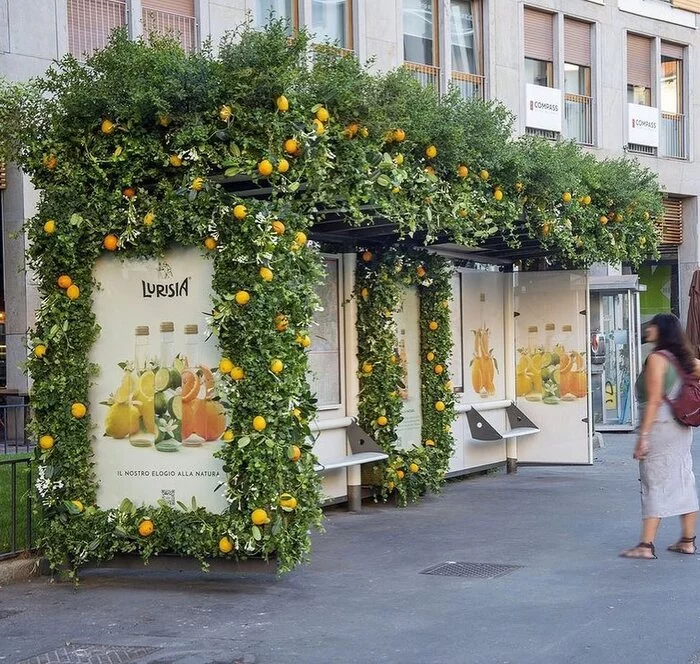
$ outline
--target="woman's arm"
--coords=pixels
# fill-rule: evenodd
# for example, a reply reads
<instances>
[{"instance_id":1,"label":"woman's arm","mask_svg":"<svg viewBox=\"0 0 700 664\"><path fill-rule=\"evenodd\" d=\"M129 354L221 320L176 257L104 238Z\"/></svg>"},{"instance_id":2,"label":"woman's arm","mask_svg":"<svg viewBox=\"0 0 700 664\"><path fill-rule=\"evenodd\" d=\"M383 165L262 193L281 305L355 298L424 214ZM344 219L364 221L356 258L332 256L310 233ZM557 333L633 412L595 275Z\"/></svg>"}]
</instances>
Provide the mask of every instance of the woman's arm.
<instances>
[{"instance_id":1,"label":"woman's arm","mask_svg":"<svg viewBox=\"0 0 700 664\"><path fill-rule=\"evenodd\" d=\"M693 372L695 377L700 378L700 360L695 358L694 363L694 372Z\"/></svg>"},{"instance_id":2,"label":"woman's arm","mask_svg":"<svg viewBox=\"0 0 700 664\"><path fill-rule=\"evenodd\" d=\"M647 358L644 376L647 400L644 409L643 417L636 446L634 451L633 458L642 460L648 452L648 437L664 397L664 378L668 362L660 353L654 353Z\"/></svg>"}]
</instances>

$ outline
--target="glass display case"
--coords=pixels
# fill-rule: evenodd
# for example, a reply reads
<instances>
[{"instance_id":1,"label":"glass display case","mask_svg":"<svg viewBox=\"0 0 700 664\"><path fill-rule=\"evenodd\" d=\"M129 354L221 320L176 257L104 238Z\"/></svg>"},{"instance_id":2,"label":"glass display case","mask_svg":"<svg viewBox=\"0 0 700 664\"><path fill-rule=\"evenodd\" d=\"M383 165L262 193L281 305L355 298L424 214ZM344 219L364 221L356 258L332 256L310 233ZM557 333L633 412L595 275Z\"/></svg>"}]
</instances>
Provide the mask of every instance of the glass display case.
<instances>
[{"instance_id":1,"label":"glass display case","mask_svg":"<svg viewBox=\"0 0 700 664\"><path fill-rule=\"evenodd\" d=\"M642 288L636 275L590 277L590 303L592 407L594 429L598 431L616 431L633 430L637 425L637 406L634 393L634 384L639 371L641 356L639 309L639 293Z\"/></svg>"}]
</instances>

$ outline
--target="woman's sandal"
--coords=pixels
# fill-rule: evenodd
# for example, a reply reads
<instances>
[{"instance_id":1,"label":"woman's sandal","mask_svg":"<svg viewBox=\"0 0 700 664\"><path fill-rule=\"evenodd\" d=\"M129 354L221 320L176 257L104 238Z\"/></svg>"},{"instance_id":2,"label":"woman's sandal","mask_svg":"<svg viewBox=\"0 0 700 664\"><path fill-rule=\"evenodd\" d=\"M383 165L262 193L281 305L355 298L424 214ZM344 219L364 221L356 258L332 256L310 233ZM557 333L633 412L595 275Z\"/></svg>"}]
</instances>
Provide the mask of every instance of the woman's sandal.
<instances>
[{"instance_id":1,"label":"woman's sandal","mask_svg":"<svg viewBox=\"0 0 700 664\"><path fill-rule=\"evenodd\" d=\"M657 559L655 552L655 548L653 542L641 542L633 548L624 551L620 553L620 557L638 559Z\"/></svg>"},{"instance_id":2,"label":"woman's sandal","mask_svg":"<svg viewBox=\"0 0 700 664\"><path fill-rule=\"evenodd\" d=\"M676 543L668 547L667 546L667 550L673 552L689 555L693 555L697 552L697 547L695 544L696 537L694 536L691 538L682 538ZM682 544L692 544L692 551L682 549Z\"/></svg>"}]
</instances>

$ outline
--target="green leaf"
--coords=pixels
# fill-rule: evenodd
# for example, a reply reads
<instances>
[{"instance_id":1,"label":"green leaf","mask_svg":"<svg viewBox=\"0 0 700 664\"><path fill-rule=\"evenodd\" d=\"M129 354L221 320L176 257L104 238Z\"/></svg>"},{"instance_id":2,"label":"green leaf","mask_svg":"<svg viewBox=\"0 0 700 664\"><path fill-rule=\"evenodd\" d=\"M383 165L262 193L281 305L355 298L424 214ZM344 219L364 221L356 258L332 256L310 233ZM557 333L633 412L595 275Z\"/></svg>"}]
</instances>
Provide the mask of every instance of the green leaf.
<instances>
[{"instance_id":1,"label":"green leaf","mask_svg":"<svg viewBox=\"0 0 700 664\"><path fill-rule=\"evenodd\" d=\"M262 533L260 529L257 525L253 525L252 527L252 531L253 537L255 541L260 541L262 538Z\"/></svg>"},{"instance_id":2,"label":"green leaf","mask_svg":"<svg viewBox=\"0 0 700 664\"><path fill-rule=\"evenodd\" d=\"M241 171L238 167L229 167L224 171L224 175L227 177L232 177L236 175Z\"/></svg>"}]
</instances>

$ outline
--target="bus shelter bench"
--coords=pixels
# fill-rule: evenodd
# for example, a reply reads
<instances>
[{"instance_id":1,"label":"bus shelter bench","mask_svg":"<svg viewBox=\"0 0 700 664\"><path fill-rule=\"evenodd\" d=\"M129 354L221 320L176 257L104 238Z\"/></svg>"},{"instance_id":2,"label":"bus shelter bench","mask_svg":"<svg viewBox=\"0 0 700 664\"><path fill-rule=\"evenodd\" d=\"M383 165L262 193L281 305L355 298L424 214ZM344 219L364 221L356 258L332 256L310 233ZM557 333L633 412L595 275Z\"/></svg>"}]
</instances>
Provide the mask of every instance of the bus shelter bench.
<instances>
[{"instance_id":1,"label":"bus shelter bench","mask_svg":"<svg viewBox=\"0 0 700 664\"><path fill-rule=\"evenodd\" d=\"M472 439L486 442L504 440L511 438L535 434L541 431L513 402L505 408L509 426L507 430L500 432L487 421L478 411L473 405L466 413Z\"/></svg>"},{"instance_id":2,"label":"bus shelter bench","mask_svg":"<svg viewBox=\"0 0 700 664\"><path fill-rule=\"evenodd\" d=\"M383 451L372 437L359 427L354 417L346 430L346 432L351 454L315 464L315 471L319 473L346 468L347 470L347 488L348 506L350 511L361 511L361 475L360 468L363 464L380 462L388 459L388 455Z\"/></svg>"}]
</instances>

